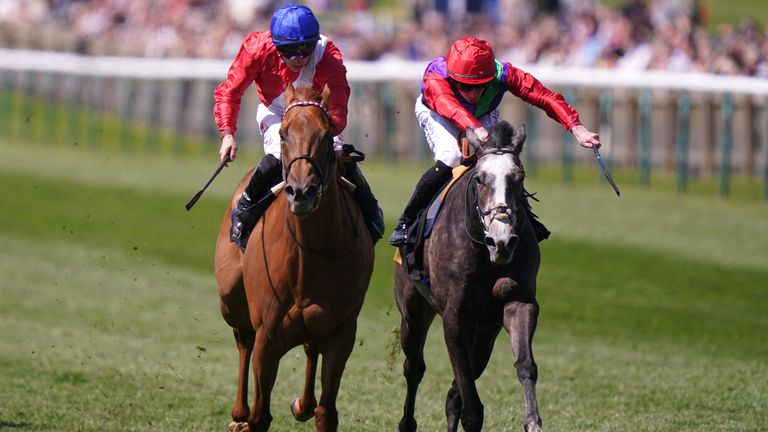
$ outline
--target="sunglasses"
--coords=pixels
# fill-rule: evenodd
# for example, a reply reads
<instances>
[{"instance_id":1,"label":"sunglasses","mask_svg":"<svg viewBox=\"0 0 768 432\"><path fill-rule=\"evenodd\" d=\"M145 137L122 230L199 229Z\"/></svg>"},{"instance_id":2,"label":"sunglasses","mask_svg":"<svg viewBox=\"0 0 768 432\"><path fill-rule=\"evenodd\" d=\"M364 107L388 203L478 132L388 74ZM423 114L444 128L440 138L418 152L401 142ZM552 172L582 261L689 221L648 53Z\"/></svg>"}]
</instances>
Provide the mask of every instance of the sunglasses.
<instances>
[{"instance_id":1,"label":"sunglasses","mask_svg":"<svg viewBox=\"0 0 768 432\"><path fill-rule=\"evenodd\" d=\"M471 91L485 89L488 85L488 83L476 84L468 84L457 81L454 81L456 88L462 91Z\"/></svg>"},{"instance_id":2,"label":"sunglasses","mask_svg":"<svg viewBox=\"0 0 768 432\"><path fill-rule=\"evenodd\" d=\"M303 44L284 46L277 47L279 54L284 57L292 60L305 58L312 54L315 48L316 43L311 43L309 44Z\"/></svg>"}]
</instances>

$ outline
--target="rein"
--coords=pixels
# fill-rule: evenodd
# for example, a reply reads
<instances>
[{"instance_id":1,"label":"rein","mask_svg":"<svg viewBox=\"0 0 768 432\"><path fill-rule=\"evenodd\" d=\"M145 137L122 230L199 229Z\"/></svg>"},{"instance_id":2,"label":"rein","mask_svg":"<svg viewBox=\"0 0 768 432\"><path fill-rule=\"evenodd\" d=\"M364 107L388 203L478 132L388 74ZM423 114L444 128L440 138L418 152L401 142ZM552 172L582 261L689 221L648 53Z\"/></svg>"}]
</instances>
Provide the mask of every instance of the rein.
<instances>
[{"instance_id":1,"label":"rein","mask_svg":"<svg viewBox=\"0 0 768 432\"><path fill-rule=\"evenodd\" d=\"M300 242L294 230L289 222L287 213L288 211L286 208L286 224L290 235L294 243L301 249L324 258L329 259L339 259L350 255L353 247L351 244L347 251L341 253L335 254L324 253L317 249L307 246Z\"/></svg>"},{"instance_id":2,"label":"rein","mask_svg":"<svg viewBox=\"0 0 768 432\"><path fill-rule=\"evenodd\" d=\"M465 187L465 217L464 224L465 232L470 240L476 244L485 245L485 242L478 239L474 237L470 231L470 217L471 213L469 209L472 204L476 210L478 209L477 198L477 193L475 188L470 188L469 184L472 180L467 180ZM487 232L482 217L480 217L480 223L482 228L484 232ZM469 197L472 195L472 192L475 192L473 197Z\"/></svg>"},{"instance_id":3,"label":"rein","mask_svg":"<svg viewBox=\"0 0 768 432\"><path fill-rule=\"evenodd\" d=\"M351 244L348 250L342 253L334 254L330 254L324 253L314 248L307 246L300 242L296 234L289 221L287 206L285 218L287 227L290 235L295 244L301 249L311 253L327 259L339 259L350 255L353 247ZM341 194L343 200L345 205L345 209L351 220L351 216L352 212L349 206L348 198L345 194ZM355 231L355 238L358 234L356 228L357 222L352 226Z\"/></svg>"}]
</instances>

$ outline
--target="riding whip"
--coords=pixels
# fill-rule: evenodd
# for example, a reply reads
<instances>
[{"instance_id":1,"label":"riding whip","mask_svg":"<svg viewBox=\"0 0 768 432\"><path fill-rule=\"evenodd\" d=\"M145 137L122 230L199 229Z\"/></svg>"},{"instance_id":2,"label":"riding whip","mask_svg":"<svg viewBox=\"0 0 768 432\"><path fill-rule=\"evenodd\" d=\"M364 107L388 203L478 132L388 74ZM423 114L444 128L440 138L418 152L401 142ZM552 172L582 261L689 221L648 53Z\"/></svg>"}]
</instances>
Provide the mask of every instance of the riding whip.
<instances>
[{"instance_id":1,"label":"riding whip","mask_svg":"<svg viewBox=\"0 0 768 432\"><path fill-rule=\"evenodd\" d=\"M187 211L191 209L199 199L210 184L226 165L230 160L230 158L228 154L221 162L218 166L213 174L210 178L205 184L189 201L185 206Z\"/></svg>"},{"instance_id":2,"label":"riding whip","mask_svg":"<svg viewBox=\"0 0 768 432\"><path fill-rule=\"evenodd\" d=\"M618 187L612 178L607 169L602 159L597 147L593 146L592 148L596 159L599 164L601 169L605 176L617 195L620 196L620 191Z\"/></svg>"}]
</instances>

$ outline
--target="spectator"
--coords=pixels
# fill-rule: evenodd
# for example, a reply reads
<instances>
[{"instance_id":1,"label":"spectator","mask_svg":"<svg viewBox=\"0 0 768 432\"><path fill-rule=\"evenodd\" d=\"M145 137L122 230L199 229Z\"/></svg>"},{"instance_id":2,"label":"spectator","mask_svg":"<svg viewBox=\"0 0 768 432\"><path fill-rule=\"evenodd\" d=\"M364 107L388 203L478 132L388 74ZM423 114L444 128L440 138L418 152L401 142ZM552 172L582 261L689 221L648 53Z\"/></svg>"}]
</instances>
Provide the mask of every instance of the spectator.
<instances>
[{"instance_id":1,"label":"spectator","mask_svg":"<svg viewBox=\"0 0 768 432\"><path fill-rule=\"evenodd\" d=\"M412 18L403 20L372 13L369 1L355 1L343 12L333 0L312 0L311 5L337 22L331 34L343 49L347 59L368 60L391 58L426 61L446 51L450 41L469 34L491 41L502 56L517 64L542 63L567 66L688 71L764 76L768 67L768 36L749 19L737 26L721 26L715 35L708 35L704 27L709 16L702 0L626 0L619 9L609 9L597 0L500 0L494 9L496 16L489 16L487 12L468 13L460 23L449 23L447 15L430 8L428 1L415 0ZM89 54L132 55L157 57L232 58L249 29L265 27L278 2L267 0L32 0L24 1L0 0L0 46L71 50Z\"/></svg>"}]
</instances>

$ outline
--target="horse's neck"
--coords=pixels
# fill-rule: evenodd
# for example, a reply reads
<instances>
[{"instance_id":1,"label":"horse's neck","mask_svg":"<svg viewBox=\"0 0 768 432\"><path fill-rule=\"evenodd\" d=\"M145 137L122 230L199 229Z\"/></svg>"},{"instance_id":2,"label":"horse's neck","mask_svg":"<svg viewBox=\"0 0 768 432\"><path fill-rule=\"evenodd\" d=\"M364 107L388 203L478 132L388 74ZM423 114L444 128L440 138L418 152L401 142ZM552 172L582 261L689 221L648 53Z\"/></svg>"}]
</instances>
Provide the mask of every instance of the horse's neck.
<instances>
[{"instance_id":1,"label":"horse's neck","mask_svg":"<svg viewBox=\"0 0 768 432\"><path fill-rule=\"evenodd\" d=\"M311 214L302 219L290 214L289 218L289 222L295 229L296 237L301 240L322 242L324 244L330 244L339 242L344 238L340 234L343 229L343 218L342 193L335 178L329 182L318 208Z\"/></svg>"},{"instance_id":2,"label":"horse's neck","mask_svg":"<svg viewBox=\"0 0 768 432\"><path fill-rule=\"evenodd\" d=\"M450 224L456 231L456 237L470 245L475 244L468 235L469 234L476 239L483 239L483 230L476 207L477 206L476 195L471 183L474 171L467 171L462 177L458 179L447 197L443 206L449 206L452 211L446 212L451 215L452 222Z\"/></svg>"}]
</instances>

